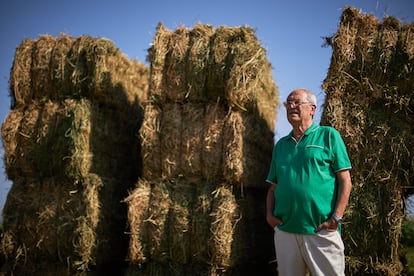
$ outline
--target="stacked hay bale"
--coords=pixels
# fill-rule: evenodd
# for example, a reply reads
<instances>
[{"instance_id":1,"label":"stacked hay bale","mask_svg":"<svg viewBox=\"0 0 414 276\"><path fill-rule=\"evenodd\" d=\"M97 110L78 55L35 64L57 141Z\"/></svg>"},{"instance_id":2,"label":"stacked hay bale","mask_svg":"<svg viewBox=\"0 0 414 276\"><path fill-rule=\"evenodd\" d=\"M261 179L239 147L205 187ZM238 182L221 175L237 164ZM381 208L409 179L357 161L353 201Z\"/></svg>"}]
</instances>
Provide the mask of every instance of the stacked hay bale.
<instances>
[{"instance_id":1,"label":"stacked hay bale","mask_svg":"<svg viewBox=\"0 0 414 276\"><path fill-rule=\"evenodd\" d=\"M344 236L347 256L347 269L349 274L390 275L400 275L403 268L400 258L400 246L401 228L404 217L404 199L412 190L414 182L414 67L414 24L403 24L394 17L385 18L381 24L373 15L362 14L359 10L348 7L344 9L338 31L329 42L334 49L328 74L323 86L327 94L321 123L334 126L342 133L348 148L353 166L352 174L354 186L346 218L347 223L344 228Z\"/></svg>"},{"instance_id":2,"label":"stacked hay bale","mask_svg":"<svg viewBox=\"0 0 414 276\"><path fill-rule=\"evenodd\" d=\"M277 104L277 89L271 76L271 66L266 59L266 53L250 27L213 27L209 25L197 24L191 29L180 27L173 31L168 30L160 22L149 55L151 65L149 103L145 108L144 120L140 132L142 144L143 176L127 199L130 231L129 260L131 264L129 271L130 275L214 275L218 273L251 273L246 267L254 268L259 275L273 256L272 233L265 221L265 191L264 182L270 161L273 144L273 133Z\"/></svg>"},{"instance_id":3,"label":"stacked hay bale","mask_svg":"<svg viewBox=\"0 0 414 276\"><path fill-rule=\"evenodd\" d=\"M37 39L25 39L16 50L10 81L12 108L2 126L2 134L5 151L5 166L8 177L13 183L4 208L4 232L1 242L1 252L6 263L4 270L9 273L19 275L59 275L105 271L115 268L119 271L127 253L128 241L124 234L127 216L126 204L120 203L141 174L140 145L136 135L143 118L141 102L147 99L149 69L139 62L129 60L110 40L85 36L75 38L63 34L59 37L42 36Z\"/></svg>"}]
</instances>

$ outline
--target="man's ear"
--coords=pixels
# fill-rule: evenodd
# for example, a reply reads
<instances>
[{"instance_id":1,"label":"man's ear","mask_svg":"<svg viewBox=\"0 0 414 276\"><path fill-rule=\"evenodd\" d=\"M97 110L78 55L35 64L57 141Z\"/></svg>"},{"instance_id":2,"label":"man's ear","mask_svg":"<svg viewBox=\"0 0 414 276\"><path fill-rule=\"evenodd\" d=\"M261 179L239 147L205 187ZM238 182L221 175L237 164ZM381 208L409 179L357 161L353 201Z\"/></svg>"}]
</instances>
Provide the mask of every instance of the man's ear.
<instances>
[{"instance_id":1,"label":"man's ear","mask_svg":"<svg viewBox=\"0 0 414 276\"><path fill-rule=\"evenodd\" d=\"M312 105L312 110L311 108L312 113L312 117L316 112L316 105Z\"/></svg>"}]
</instances>

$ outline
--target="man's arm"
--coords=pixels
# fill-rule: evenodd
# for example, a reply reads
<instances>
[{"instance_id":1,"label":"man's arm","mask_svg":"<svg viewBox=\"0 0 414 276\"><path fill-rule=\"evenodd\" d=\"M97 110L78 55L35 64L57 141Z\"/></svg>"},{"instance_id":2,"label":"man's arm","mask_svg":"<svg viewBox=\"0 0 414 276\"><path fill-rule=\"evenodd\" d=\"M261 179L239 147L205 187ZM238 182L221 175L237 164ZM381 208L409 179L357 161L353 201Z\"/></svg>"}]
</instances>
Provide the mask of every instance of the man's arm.
<instances>
[{"instance_id":1,"label":"man's arm","mask_svg":"<svg viewBox=\"0 0 414 276\"><path fill-rule=\"evenodd\" d=\"M338 180L338 188L339 188L338 192L337 203L335 208L334 213L338 218L342 218L348 203L352 186L350 172L347 168L347 170L343 170L336 172L336 176ZM329 231L336 231L338 228L338 222L332 217L326 221L319 225L315 231L316 232L320 231L321 229L325 229Z\"/></svg>"},{"instance_id":2,"label":"man's arm","mask_svg":"<svg viewBox=\"0 0 414 276\"><path fill-rule=\"evenodd\" d=\"M276 188L276 184L272 183L271 183L267 192L266 203L266 219L268 224L273 228L277 225L281 225L282 223L282 221L278 218L273 215L274 208L275 204L275 201L274 192Z\"/></svg>"},{"instance_id":3,"label":"man's arm","mask_svg":"<svg viewBox=\"0 0 414 276\"><path fill-rule=\"evenodd\" d=\"M338 191L338 195L336 207L334 213L336 216L342 218L345 212L349 199L352 187L352 183L351 179L350 170L346 169L348 170L343 170L339 171L336 173L338 181L338 185L339 190Z\"/></svg>"},{"instance_id":4,"label":"man's arm","mask_svg":"<svg viewBox=\"0 0 414 276\"><path fill-rule=\"evenodd\" d=\"M274 191L276 187L276 184L271 183L269 187L267 192L266 203L266 216L270 216L269 215L273 216L274 205L275 201L274 196Z\"/></svg>"}]
</instances>

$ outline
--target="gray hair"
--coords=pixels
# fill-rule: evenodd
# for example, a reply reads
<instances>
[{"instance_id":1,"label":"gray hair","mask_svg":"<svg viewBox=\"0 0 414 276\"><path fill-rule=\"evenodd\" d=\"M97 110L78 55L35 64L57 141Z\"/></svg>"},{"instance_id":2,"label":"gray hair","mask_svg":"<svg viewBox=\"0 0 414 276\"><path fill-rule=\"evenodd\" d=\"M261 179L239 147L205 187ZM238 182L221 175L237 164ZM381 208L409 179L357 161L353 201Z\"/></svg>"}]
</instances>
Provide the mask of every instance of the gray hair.
<instances>
[{"instance_id":1,"label":"gray hair","mask_svg":"<svg viewBox=\"0 0 414 276\"><path fill-rule=\"evenodd\" d=\"M306 93L306 97L307 101L316 106L317 106L317 100L315 94L309 90L304 88L299 88L294 90L291 92L298 91L302 91Z\"/></svg>"},{"instance_id":2,"label":"gray hair","mask_svg":"<svg viewBox=\"0 0 414 276\"><path fill-rule=\"evenodd\" d=\"M315 94L308 90L304 90L306 91L308 101L316 106L317 106L317 100Z\"/></svg>"}]
</instances>

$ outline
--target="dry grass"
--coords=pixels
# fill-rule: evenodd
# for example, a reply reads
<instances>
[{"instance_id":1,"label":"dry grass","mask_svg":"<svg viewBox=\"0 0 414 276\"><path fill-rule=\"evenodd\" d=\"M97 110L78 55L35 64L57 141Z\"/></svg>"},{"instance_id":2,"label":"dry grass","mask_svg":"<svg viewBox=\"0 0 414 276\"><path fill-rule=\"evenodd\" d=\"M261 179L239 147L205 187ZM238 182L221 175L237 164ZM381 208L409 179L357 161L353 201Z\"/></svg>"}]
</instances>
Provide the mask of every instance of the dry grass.
<instances>
[{"instance_id":1,"label":"dry grass","mask_svg":"<svg viewBox=\"0 0 414 276\"><path fill-rule=\"evenodd\" d=\"M270 159L278 98L266 53L250 27L219 27L197 24L191 30L182 26L170 32L160 24L149 52L150 70L141 64L126 57L107 39L85 36L74 38L63 34L59 37L43 36L36 40L27 39L17 48L10 81L13 108L2 127L7 175L14 181L4 212L5 219L1 250L7 261L6 270L18 274L35 274L107 272L105 268L119 266L127 256L129 264L139 266L136 273L144 271L150 275L159 275L172 269L178 273L194 273L193 266L207 275L218 275L266 259L273 250L266 238L271 235L263 219L263 182ZM254 227L264 234L247 238ZM129 236L124 233L128 221ZM256 221L263 222L258 228Z\"/></svg>"},{"instance_id":2,"label":"dry grass","mask_svg":"<svg viewBox=\"0 0 414 276\"><path fill-rule=\"evenodd\" d=\"M139 160L139 142L136 138L143 114L141 101L147 100L149 69L143 65L128 59L108 40L86 36L75 38L63 35L58 38L43 35L36 40L25 39L17 49L11 73L10 84L13 102L13 107L2 125L2 135L5 152L5 162L8 178L13 181L4 209L4 234L1 247L2 254L6 260L5 271L17 274L71 274L97 271L107 264L115 266L123 262L127 252L124 231L127 219L125 207L120 203L141 172Z\"/></svg>"},{"instance_id":3,"label":"dry grass","mask_svg":"<svg viewBox=\"0 0 414 276\"><path fill-rule=\"evenodd\" d=\"M346 216L347 223L344 228L344 237L347 255L347 269L350 274L362 272L385 275L399 275L403 268L399 258L401 227L404 217L404 199L413 188L414 178L413 138L414 84L412 49L414 41L407 43L407 37L411 37L414 30L413 25L404 25L397 19L390 17L381 22L371 15L362 14L358 9L346 8L343 12L338 32L332 37L331 44L333 51L330 68L323 85L327 94L321 123L334 126L341 132L347 145L353 167L352 174L354 186Z\"/></svg>"},{"instance_id":4,"label":"dry grass","mask_svg":"<svg viewBox=\"0 0 414 276\"><path fill-rule=\"evenodd\" d=\"M181 26L171 32L160 23L148 56L151 66L149 102L146 106L140 137L142 142L143 176L128 198L127 202L131 216L129 223L131 234L130 259L135 266L129 273L142 273L151 275L164 274L167 267L179 274L195 272L187 267L198 267L197 275L220 275L267 257L272 243L262 242L272 234L265 231L251 240L248 234L261 215L263 206L256 204L260 197L255 191L262 191L272 150L274 122L278 103L276 87L272 79L270 65L266 59L266 53L255 36L254 31L248 27L213 27L209 25L196 24L192 29ZM139 202L143 190L150 189L148 212L143 216ZM262 217L260 229L267 227ZM256 248L253 244L262 244L262 248Z\"/></svg>"},{"instance_id":5,"label":"dry grass","mask_svg":"<svg viewBox=\"0 0 414 276\"><path fill-rule=\"evenodd\" d=\"M271 150L273 143L272 132L267 128L267 124L262 118L246 112L232 111L218 104L212 104L204 105L197 103L180 104L176 103L165 103L161 108L151 105L147 106L143 126L140 131L140 135L143 146L141 152L144 159L143 174L147 179L160 178L175 178L182 175L189 179L197 180L208 179L215 181L223 181L243 187L260 187L264 185L263 180L266 176L268 163L270 162Z\"/></svg>"},{"instance_id":6,"label":"dry grass","mask_svg":"<svg viewBox=\"0 0 414 276\"><path fill-rule=\"evenodd\" d=\"M274 83L271 71L271 66L266 57L266 52L257 39L254 30L249 27L228 27L224 26L213 29L210 25L197 24L191 29L182 26L172 31L159 24L152 46L149 50L149 59L151 63L150 92L152 100L161 104L168 101L179 103L214 103L219 101L223 104L238 110L247 111L258 114L268 123L268 127L273 131L278 102L277 95L277 88Z\"/></svg>"},{"instance_id":7,"label":"dry grass","mask_svg":"<svg viewBox=\"0 0 414 276\"><path fill-rule=\"evenodd\" d=\"M41 36L37 40L26 39L17 47L11 73L10 80L11 95L16 106L24 106L30 104L32 100L42 101L49 100L55 101L67 98L80 99L82 96L108 106L122 107L127 102L131 105L146 101L147 97L149 71L147 67L136 61L128 59L124 54L120 52L110 40L102 38L95 38L88 36L82 36L75 38L62 34L59 38L48 36Z\"/></svg>"}]
</instances>

